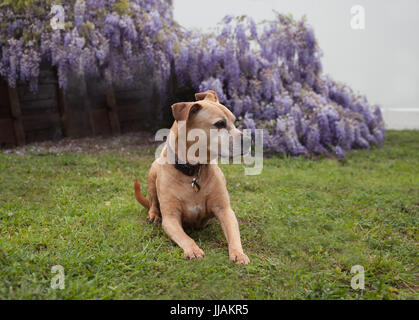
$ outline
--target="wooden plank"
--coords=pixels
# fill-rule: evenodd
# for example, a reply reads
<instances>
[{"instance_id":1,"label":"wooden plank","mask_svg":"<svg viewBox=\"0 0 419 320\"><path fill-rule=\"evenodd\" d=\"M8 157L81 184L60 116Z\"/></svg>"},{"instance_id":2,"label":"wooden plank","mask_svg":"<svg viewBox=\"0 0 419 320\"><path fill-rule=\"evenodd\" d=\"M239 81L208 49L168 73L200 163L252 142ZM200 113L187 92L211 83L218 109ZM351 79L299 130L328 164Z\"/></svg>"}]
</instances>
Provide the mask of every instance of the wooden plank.
<instances>
[{"instance_id":1,"label":"wooden plank","mask_svg":"<svg viewBox=\"0 0 419 320\"><path fill-rule=\"evenodd\" d=\"M58 77L56 77L55 72L56 72L55 68L50 68L46 70L42 69L40 70L39 79L39 83L40 85L49 84L58 84Z\"/></svg>"},{"instance_id":2,"label":"wooden plank","mask_svg":"<svg viewBox=\"0 0 419 320\"><path fill-rule=\"evenodd\" d=\"M55 100L49 99L51 100L36 100L28 102L22 102L21 100L21 110L23 115L38 114L48 112L53 112L57 110L57 100L53 99Z\"/></svg>"},{"instance_id":3,"label":"wooden plank","mask_svg":"<svg viewBox=\"0 0 419 320\"><path fill-rule=\"evenodd\" d=\"M16 88L11 88L9 85L8 89L10 105L11 114L14 121L14 127L16 142L17 146L24 145L26 141L25 138L25 134L23 125L21 117L21 111L18 93Z\"/></svg>"},{"instance_id":4,"label":"wooden plank","mask_svg":"<svg viewBox=\"0 0 419 320\"><path fill-rule=\"evenodd\" d=\"M153 109L151 103L147 104L135 104L124 106L119 106L118 110L121 128L121 133L132 132L142 130L147 130L151 129L156 122L153 118L157 117Z\"/></svg>"},{"instance_id":5,"label":"wooden plank","mask_svg":"<svg viewBox=\"0 0 419 320\"><path fill-rule=\"evenodd\" d=\"M117 96L116 101L117 104L120 105L127 105L135 103L139 103L138 102L143 100L143 95L142 97L141 92L138 92L130 90L131 91L121 91L115 92L116 96Z\"/></svg>"},{"instance_id":6,"label":"wooden plank","mask_svg":"<svg viewBox=\"0 0 419 320\"><path fill-rule=\"evenodd\" d=\"M54 127L60 126L60 115L57 113L44 113L40 115L37 115L23 116L22 119L23 124L26 131L30 131L46 129Z\"/></svg>"},{"instance_id":7,"label":"wooden plank","mask_svg":"<svg viewBox=\"0 0 419 320\"><path fill-rule=\"evenodd\" d=\"M149 108L143 108L145 107L138 104L133 104L131 105L119 106L118 111L119 118L121 122L123 122L138 119L143 119L147 114L146 110L149 110Z\"/></svg>"},{"instance_id":8,"label":"wooden plank","mask_svg":"<svg viewBox=\"0 0 419 320\"><path fill-rule=\"evenodd\" d=\"M69 107L66 113L67 125L67 129L66 136L71 137L78 138L88 136L92 134L92 130L90 127L88 116L87 112L74 108L70 101L68 105Z\"/></svg>"},{"instance_id":9,"label":"wooden plank","mask_svg":"<svg viewBox=\"0 0 419 320\"><path fill-rule=\"evenodd\" d=\"M86 80L85 75L78 75L74 74L69 80L69 84L71 85L67 90L67 94L71 103L68 104L71 109L71 117L77 116L75 117L82 119L83 123L76 123L75 119L71 119L73 125L76 130L81 130L82 135L95 135L94 127L95 128L91 105L90 98L88 94L88 80Z\"/></svg>"},{"instance_id":10,"label":"wooden plank","mask_svg":"<svg viewBox=\"0 0 419 320\"><path fill-rule=\"evenodd\" d=\"M60 123L63 135L63 136L67 137L69 134L69 120L67 97L64 89L63 88L59 88L58 84L56 87L58 92L57 91L58 101L58 109L60 117Z\"/></svg>"},{"instance_id":11,"label":"wooden plank","mask_svg":"<svg viewBox=\"0 0 419 320\"><path fill-rule=\"evenodd\" d=\"M109 121L111 128L112 134L115 135L120 134L121 132L120 124L117 110L117 106L114 91L112 87L111 86L106 89L105 95L106 97L106 101L108 112Z\"/></svg>"},{"instance_id":12,"label":"wooden plank","mask_svg":"<svg viewBox=\"0 0 419 320\"><path fill-rule=\"evenodd\" d=\"M0 119L0 148L7 148L15 146L16 144L15 136L14 131L14 127L13 120L11 119Z\"/></svg>"},{"instance_id":13,"label":"wooden plank","mask_svg":"<svg viewBox=\"0 0 419 320\"><path fill-rule=\"evenodd\" d=\"M11 113L8 93L8 89L6 84L2 82L0 82L0 118L11 118Z\"/></svg>"},{"instance_id":14,"label":"wooden plank","mask_svg":"<svg viewBox=\"0 0 419 320\"><path fill-rule=\"evenodd\" d=\"M90 111L93 122L93 130L95 135L99 135L104 136L108 135L113 134L109 119L108 110L104 108L102 109L93 109Z\"/></svg>"},{"instance_id":15,"label":"wooden plank","mask_svg":"<svg viewBox=\"0 0 419 320\"><path fill-rule=\"evenodd\" d=\"M87 91L91 108L94 109L100 109L107 108L107 103L105 94L106 90L106 87L103 81L96 78L87 77L86 80Z\"/></svg>"},{"instance_id":16,"label":"wooden plank","mask_svg":"<svg viewBox=\"0 0 419 320\"><path fill-rule=\"evenodd\" d=\"M123 134L131 132L145 131L149 131L154 129L152 125L148 122L143 120L130 120L132 121L127 121L121 122L121 131Z\"/></svg>"},{"instance_id":17,"label":"wooden plank","mask_svg":"<svg viewBox=\"0 0 419 320\"><path fill-rule=\"evenodd\" d=\"M66 131L65 135L73 137L83 137L95 134L92 121L91 122L90 105L90 100L87 94L86 87L86 82L83 76L79 76L75 74L71 74L68 82L68 86L65 91L65 95L61 94L61 98L66 102L60 102L61 106L65 104L65 109Z\"/></svg>"},{"instance_id":18,"label":"wooden plank","mask_svg":"<svg viewBox=\"0 0 419 320\"><path fill-rule=\"evenodd\" d=\"M88 118L88 121L90 129L90 134L95 135L95 126L92 111L90 100L88 93L87 84L85 76L81 76L80 78L79 87L80 93L79 91L80 96L82 99L82 107L86 110Z\"/></svg>"},{"instance_id":19,"label":"wooden plank","mask_svg":"<svg viewBox=\"0 0 419 320\"><path fill-rule=\"evenodd\" d=\"M105 94L104 96L104 92L102 92L100 96L93 96L89 94L90 108L93 109L100 109L107 108L107 104Z\"/></svg>"},{"instance_id":20,"label":"wooden plank","mask_svg":"<svg viewBox=\"0 0 419 320\"><path fill-rule=\"evenodd\" d=\"M56 84L40 84L38 87L38 91L35 93L31 92L28 86L25 85L19 86L18 90L19 94L19 99L22 106L24 102L29 102L43 100L56 100Z\"/></svg>"},{"instance_id":21,"label":"wooden plank","mask_svg":"<svg viewBox=\"0 0 419 320\"><path fill-rule=\"evenodd\" d=\"M50 63L51 62L49 62L45 60L41 62L39 77L39 85L48 84L52 84L56 85L58 82L57 71L56 67L52 67Z\"/></svg>"},{"instance_id":22,"label":"wooden plank","mask_svg":"<svg viewBox=\"0 0 419 320\"><path fill-rule=\"evenodd\" d=\"M49 127L51 128L47 128L39 130L27 131L26 133L26 137L27 143L39 142L49 140L60 139L61 137L61 129L58 127Z\"/></svg>"}]
</instances>

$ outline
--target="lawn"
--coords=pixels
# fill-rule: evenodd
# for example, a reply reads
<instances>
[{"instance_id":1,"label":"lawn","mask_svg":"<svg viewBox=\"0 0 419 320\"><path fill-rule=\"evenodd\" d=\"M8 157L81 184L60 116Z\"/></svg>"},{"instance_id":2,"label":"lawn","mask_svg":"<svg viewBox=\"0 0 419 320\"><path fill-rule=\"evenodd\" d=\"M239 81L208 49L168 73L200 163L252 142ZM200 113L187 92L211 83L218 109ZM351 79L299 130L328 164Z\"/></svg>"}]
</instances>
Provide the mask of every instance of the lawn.
<instances>
[{"instance_id":1,"label":"lawn","mask_svg":"<svg viewBox=\"0 0 419 320\"><path fill-rule=\"evenodd\" d=\"M0 299L394 299L419 299L418 241L419 203L419 131L399 132L389 131L384 147L350 152L344 162L323 158L312 159L280 157L265 158L263 174L256 176L245 176L242 166L222 166L227 182L233 208L239 220L243 246L251 261L250 266L239 266L229 262L226 241L217 221L202 231L194 231L190 234L207 255L204 259L196 261L184 260L182 251L167 238L160 225L151 225L146 222L146 211L134 200L133 181L136 175L145 186L148 169L154 158L154 146L138 146L140 138L128 136L114 138L40 144L0 153ZM65 273L65 290L55 290L50 287L52 277L51 268L54 264L63 266ZM365 270L365 289L356 291L350 287L353 265L362 265Z\"/></svg>"}]
</instances>

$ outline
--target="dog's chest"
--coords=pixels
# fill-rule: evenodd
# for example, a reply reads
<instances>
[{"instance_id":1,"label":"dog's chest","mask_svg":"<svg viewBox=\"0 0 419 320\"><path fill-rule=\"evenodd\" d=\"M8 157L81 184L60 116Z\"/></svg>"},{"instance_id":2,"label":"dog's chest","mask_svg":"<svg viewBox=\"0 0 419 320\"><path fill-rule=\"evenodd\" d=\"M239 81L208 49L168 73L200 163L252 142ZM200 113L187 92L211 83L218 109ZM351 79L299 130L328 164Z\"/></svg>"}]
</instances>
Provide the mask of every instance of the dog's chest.
<instances>
[{"instance_id":1,"label":"dog's chest","mask_svg":"<svg viewBox=\"0 0 419 320\"><path fill-rule=\"evenodd\" d=\"M187 189L179 195L179 199L182 203L182 210L184 214L185 218L192 220L198 219L206 214L206 203L207 197L204 189L198 192L194 192L193 188L189 184Z\"/></svg>"},{"instance_id":2,"label":"dog's chest","mask_svg":"<svg viewBox=\"0 0 419 320\"><path fill-rule=\"evenodd\" d=\"M184 215L187 220L195 220L199 219L205 215L206 211L205 205L203 203L197 202L192 202L188 203L184 203L183 207Z\"/></svg>"},{"instance_id":3,"label":"dog's chest","mask_svg":"<svg viewBox=\"0 0 419 320\"><path fill-rule=\"evenodd\" d=\"M206 209L205 202L202 203L198 202L190 202L188 203L184 203L183 208L183 212L182 219L183 223L191 227L196 228L201 228L205 226L211 218Z\"/></svg>"},{"instance_id":4,"label":"dog's chest","mask_svg":"<svg viewBox=\"0 0 419 320\"><path fill-rule=\"evenodd\" d=\"M189 205L185 206L187 207L188 216L189 215L193 217L197 217L201 215L203 211L203 210L202 206L198 204L194 205Z\"/></svg>"}]
</instances>

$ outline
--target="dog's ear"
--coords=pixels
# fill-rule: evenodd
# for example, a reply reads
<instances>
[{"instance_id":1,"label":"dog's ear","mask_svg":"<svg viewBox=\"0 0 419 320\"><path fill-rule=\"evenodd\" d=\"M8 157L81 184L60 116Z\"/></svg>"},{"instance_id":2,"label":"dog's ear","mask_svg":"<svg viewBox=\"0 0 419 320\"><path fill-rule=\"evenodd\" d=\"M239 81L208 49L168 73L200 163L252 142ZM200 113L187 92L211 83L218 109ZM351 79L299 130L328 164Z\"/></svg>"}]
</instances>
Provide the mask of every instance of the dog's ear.
<instances>
[{"instance_id":1,"label":"dog's ear","mask_svg":"<svg viewBox=\"0 0 419 320\"><path fill-rule=\"evenodd\" d=\"M208 100L219 103L219 99L217 94L215 91L211 90L207 90L207 91L201 93L197 93L196 92L195 97L197 101L202 100Z\"/></svg>"},{"instance_id":2,"label":"dog's ear","mask_svg":"<svg viewBox=\"0 0 419 320\"><path fill-rule=\"evenodd\" d=\"M174 119L177 121L187 121L191 115L195 113L201 109L201 106L197 103L186 102L182 102L180 103L176 103L171 106Z\"/></svg>"}]
</instances>

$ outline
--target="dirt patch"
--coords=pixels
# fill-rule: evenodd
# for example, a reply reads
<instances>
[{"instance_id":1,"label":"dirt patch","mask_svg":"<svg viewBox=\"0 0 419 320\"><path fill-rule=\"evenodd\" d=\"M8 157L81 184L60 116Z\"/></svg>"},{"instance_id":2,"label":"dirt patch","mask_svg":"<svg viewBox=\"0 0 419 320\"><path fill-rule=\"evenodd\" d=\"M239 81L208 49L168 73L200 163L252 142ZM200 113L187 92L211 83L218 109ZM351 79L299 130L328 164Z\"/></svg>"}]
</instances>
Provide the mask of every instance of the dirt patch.
<instances>
[{"instance_id":1,"label":"dirt patch","mask_svg":"<svg viewBox=\"0 0 419 320\"><path fill-rule=\"evenodd\" d=\"M92 154L97 154L113 152L123 152L128 154L137 150L162 143L154 141L154 134L149 132L137 132L111 137L101 137L71 138L66 138L59 141L49 141L34 143L20 147L4 150L3 153L8 154L16 154L20 155L31 154L39 155L53 153L74 152Z\"/></svg>"}]
</instances>

